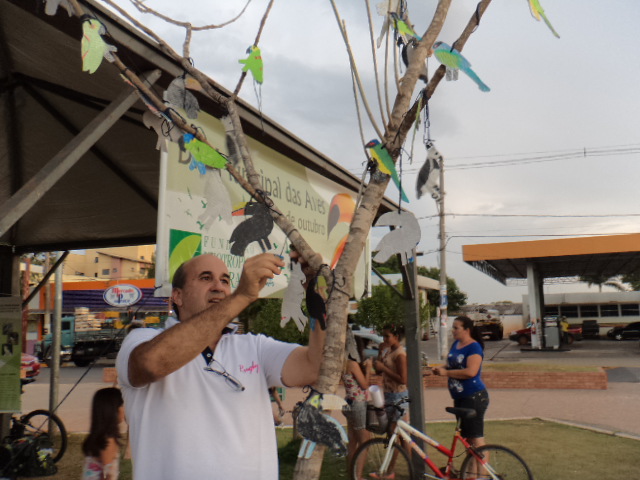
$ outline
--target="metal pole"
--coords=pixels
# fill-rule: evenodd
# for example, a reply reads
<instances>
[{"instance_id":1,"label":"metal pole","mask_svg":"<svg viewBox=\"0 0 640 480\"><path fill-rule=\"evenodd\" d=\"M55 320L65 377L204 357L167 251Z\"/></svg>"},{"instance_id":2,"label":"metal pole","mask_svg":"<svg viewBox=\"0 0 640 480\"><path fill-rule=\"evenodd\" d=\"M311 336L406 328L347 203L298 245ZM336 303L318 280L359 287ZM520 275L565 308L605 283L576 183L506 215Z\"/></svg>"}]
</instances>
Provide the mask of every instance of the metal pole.
<instances>
[{"instance_id":1,"label":"metal pole","mask_svg":"<svg viewBox=\"0 0 640 480\"><path fill-rule=\"evenodd\" d=\"M440 233L439 232L440 245L440 320L438 346L438 353L441 360L445 360L448 353L448 330L447 326L448 320L447 310L448 306L447 283L446 264L446 242L444 209L445 205L444 200L445 196L444 181L444 160L441 158L440 169L440 185L439 214L439 221Z\"/></svg>"},{"instance_id":2,"label":"metal pole","mask_svg":"<svg viewBox=\"0 0 640 480\"><path fill-rule=\"evenodd\" d=\"M407 265L407 276L405 280L411 288L405 289L405 318L406 346L408 369L408 388L411 401L409 405L410 423L416 429L423 431L425 427L425 419L423 407L424 388L423 384L422 365L420 350L420 320L419 297L417 277L417 259L416 250L413 249L413 261ZM422 475L424 471L424 463L417 455L413 455L414 468L417 475ZM421 440L415 439L420 448L424 447Z\"/></svg>"},{"instance_id":3,"label":"metal pole","mask_svg":"<svg viewBox=\"0 0 640 480\"><path fill-rule=\"evenodd\" d=\"M62 309L63 274L63 263L60 263L55 273L55 294L54 317L51 326L51 333L52 337L50 357L50 380L49 403L49 410L54 413L58 403L59 376L60 370L61 325ZM60 256L64 252L59 252Z\"/></svg>"}]
</instances>

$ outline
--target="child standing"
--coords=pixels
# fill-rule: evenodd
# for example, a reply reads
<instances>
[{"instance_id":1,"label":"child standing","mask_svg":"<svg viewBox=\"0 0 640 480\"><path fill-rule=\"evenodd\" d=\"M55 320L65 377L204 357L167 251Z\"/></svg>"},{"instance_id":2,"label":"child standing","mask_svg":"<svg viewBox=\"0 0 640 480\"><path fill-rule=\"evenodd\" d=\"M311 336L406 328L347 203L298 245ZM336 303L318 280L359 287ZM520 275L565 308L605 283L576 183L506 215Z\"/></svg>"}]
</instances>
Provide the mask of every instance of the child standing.
<instances>
[{"instance_id":1,"label":"child standing","mask_svg":"<svg viewBox=\"0 0 640 480\"><path fill-rule=\"evenodd\" d=\"M120 449L120 434L119 425L124 419L124 407L121 391L117 388L102 388L95 393L92 404L91 426L89 434L83 443L82 448L85 458L82 480L117 480L119 475Z\"/></svg>"}]
</instances>

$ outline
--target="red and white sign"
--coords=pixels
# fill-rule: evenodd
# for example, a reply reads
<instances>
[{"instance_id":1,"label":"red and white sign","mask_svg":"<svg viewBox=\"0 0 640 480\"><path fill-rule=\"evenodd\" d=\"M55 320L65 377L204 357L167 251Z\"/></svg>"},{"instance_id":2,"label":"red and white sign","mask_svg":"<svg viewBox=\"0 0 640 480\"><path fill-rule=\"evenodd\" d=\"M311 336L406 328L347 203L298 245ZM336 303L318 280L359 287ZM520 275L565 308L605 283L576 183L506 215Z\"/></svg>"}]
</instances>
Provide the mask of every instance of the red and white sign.
<instances>
[{"instance_id":1,"label":"red and white sign","mask_svg":"<svg viewBox=\"0 0 640 480\"><path fill-rule=\"evenodd\" d=\"M124 307L136 304L142 297L142 292L138 287L127 284L120 284L109 287L105 290L103 296L105 302L110 305L116 307Z\"/></svg>"}]
</instances>

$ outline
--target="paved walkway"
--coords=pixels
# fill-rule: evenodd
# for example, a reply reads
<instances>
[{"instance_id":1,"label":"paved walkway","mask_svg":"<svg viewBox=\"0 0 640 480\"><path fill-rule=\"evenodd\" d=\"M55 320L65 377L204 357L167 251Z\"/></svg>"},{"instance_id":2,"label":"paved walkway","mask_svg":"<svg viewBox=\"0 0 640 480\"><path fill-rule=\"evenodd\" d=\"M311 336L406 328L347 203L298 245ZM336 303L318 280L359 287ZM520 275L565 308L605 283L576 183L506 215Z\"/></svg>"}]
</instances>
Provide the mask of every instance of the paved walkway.
<instances>
[{"instance_id":1,"label":"paved walkway","mask_svg":"<svg viewBox=\"0 0 640 480\"><path fill-rule=\"evenodd\" d=\"M640 396L640 349L637 342L616 342L604 341L579 342L568 352L521 352L515 345L508 342L488 342L485 355L487 362L557 363L598 365L611 368L612 377L606 390L531 390L491 389L490 394L490 406L487 413L487 419L523 418L538 417L574 423L613 432L620 432L640 438L640 411L637 407ZM58 412L68 430L72 432L86 432L88 428L90 404L94 391L107 385L102 382L102 367L114 365L105 361L88 374ZM48 408L49 387L48 382L49 369L44 368L35 383L26 386L23 398L23 411L27 412L37 408ZM444 411L445 407L452 404L447 390L443 388L434 388L425 390L424 401L426 421L450 420L451 416ZM64 367L61 371L59 399L63 397L85 370L73 367ZM303 400L304 395L300 389L288 389L284 403L285 409L290 412L297 401ZM438 363L435 342L423 342L423 349L429 356L431 364ZM287 413L284 424L291 424L291 415ZM342 415L338 413L336 417L342 420ZM337 394L344 394L341 388Z\"/></svg>"}]
</instances>

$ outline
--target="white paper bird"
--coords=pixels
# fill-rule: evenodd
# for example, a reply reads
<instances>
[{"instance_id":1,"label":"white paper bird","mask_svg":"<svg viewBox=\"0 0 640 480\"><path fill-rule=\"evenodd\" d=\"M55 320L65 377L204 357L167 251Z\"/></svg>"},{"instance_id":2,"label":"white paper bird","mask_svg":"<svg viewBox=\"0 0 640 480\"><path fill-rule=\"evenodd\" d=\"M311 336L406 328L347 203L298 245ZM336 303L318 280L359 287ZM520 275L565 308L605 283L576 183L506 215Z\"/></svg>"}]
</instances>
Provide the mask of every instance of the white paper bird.
<instances>
[{"instance_id":1,"label":"white paper bird","mask_svg":"<svg viewBox=\"0 0 640 480\"><path fill-rule=\"evenodd\" d=\"M72 7L68 0L45 0L45 14L52 16L56 15L57 11L60 6L64 7L67 11L69 17L71 17L73 13Z\"/></svg>"},{"instance_id":2,"label":"white paper bird","mask_svg":"<svg viewBox=\"0 0 640 480\"><path fill-rule=\"evenodd\" d=\"M378 15L383 16L384 19L380 34L377 40L377 48L381 48L380 47L384 38L388 32L390 25L393 25L393 21L390 14L392 12L397 12L398 8L398 4L399 0L385 0L376 5Z\"/></svg>"},{"instance_id":3,"label":"white paper bird","mask_svg":"<svg viewBox=\"0 0 640 480\"><path fill-rule=\"evenodd\" d=\"M232 206L228 191L221 179L221 174L220 170L214 169L208 169L205 178L206 182L204 192L205 202L203 202L204 211L198 217L198 221L203 225L201 229L209 230L214 221L222 220L229 225L233 224L232 213Z\"/></svg>"},{"instance_id":4,"label":"white paper bird","mask_svg":"<svg viewBox=\"0 0 640 480\"><path fill-rule=\"evenodd\" d=\"M156 145L156 149L165 152L167 151L167 140L177 143L182 136L182 131L176 126L167 123L164 117L156 115L150 111L145 111L142 118L143 120L143 124L148 128L152 128L158 136ZM170 125L174 128L166 128Z\"/></svg>"},{"instance_id":5,"label":"white paper bird","mask_svg":"<svg viewBox=\"0 0 640 480\"><path fill-rule=\"evenodd\" d=\"M420 227L413 213L406 211L394 211L383 214L374 225L379 226L394 226L396 228L385 235L378 244L376 248L377 253L372 259L379 263L385 263L393 254L401 254L402 265L406 265L412 257L412 250L416 247L420 240L421 236Z\"/></svg>"},{"instance_id":6,"label":"white paper bird","mask_svg":"<svg viewBox=\"0 0 640 480\"><path fill-rule=\"evenodd\" d=\"M439 201L442 195L440 187L440 171L443 158L433 143L429 142L427 146L427 157L425 162L419 172L416 183L416 192L418 200L423 195L428 193L437 201Z\"/></svg>"},{"instance_id":7,"label":"white paper bird","mask_svg":"<svg viewBox=\"0 0 640 480\"><path fill-rule=\"evenodd\" d=\"M301 308L301 304L305 294L305 289L303 285L306 279L301 266L298 262L292 262L291 275L288 286L284 293L281 309L281 320L280 325L283 329L289 320L293 320L300 332L303 332L308 321Z\"/></svg>"}]
</instances>

